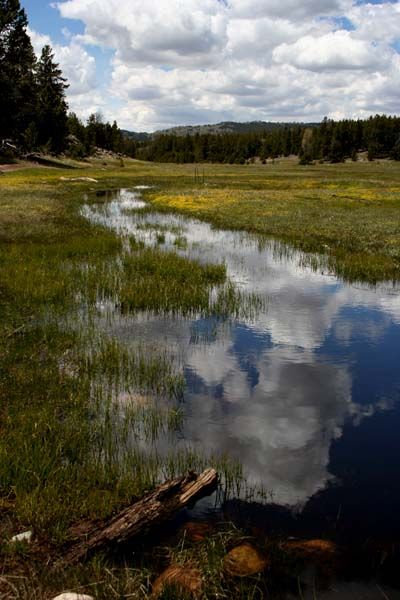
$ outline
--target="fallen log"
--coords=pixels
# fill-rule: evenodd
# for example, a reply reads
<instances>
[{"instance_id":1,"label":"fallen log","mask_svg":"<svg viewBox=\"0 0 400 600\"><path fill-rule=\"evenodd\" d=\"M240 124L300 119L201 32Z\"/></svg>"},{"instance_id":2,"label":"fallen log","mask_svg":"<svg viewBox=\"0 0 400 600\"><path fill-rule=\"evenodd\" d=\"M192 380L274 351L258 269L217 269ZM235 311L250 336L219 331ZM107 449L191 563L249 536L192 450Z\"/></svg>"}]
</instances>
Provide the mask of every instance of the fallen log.
<instances>
[{"instance_id":1,"label":"fallen log","mask_svg":"<svg viewBox=\"0 0 400 600\"><path fill-rule=\"evenodd\" d=\"M87 535L86 539L72 545L62 559L55 564L55 568L63 568L81 561L98 550L117 546L148 535L159 525L168 521L180 510L192 502L208 495L216 490L218 479L217 472L213 469L207 469L200 476L192 472L185 476L166 482L144 497L112 518L104 527Z\"/></svg>"}]
</instances>

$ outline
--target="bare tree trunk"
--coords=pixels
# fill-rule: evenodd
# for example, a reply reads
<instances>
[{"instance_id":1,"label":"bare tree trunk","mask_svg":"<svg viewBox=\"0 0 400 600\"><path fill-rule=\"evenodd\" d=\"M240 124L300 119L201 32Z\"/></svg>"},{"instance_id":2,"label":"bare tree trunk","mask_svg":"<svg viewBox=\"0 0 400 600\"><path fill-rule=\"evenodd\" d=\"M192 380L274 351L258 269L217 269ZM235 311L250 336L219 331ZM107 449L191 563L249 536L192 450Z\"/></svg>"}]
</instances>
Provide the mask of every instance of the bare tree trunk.
<instances>
[{"instance_id":1,"label":"bare tree trunk","mask_svg":"<svg viewBox=\"0 0 400 600\"><path fill-rule=\"evenodd\" d=\"M101 529L89 534L85 540L78 542L71 547L63 558L56 563L55 567L63 567L74 564L84 559L89 555L103 548L125 543L135 538L142 537L148 534L156 527L169 520L181 509L193 501L210 494L217 488L218 477L215 469L208 469L198 476L194 473L166 482L114 517Z\"/></svg>"}]
</instances>

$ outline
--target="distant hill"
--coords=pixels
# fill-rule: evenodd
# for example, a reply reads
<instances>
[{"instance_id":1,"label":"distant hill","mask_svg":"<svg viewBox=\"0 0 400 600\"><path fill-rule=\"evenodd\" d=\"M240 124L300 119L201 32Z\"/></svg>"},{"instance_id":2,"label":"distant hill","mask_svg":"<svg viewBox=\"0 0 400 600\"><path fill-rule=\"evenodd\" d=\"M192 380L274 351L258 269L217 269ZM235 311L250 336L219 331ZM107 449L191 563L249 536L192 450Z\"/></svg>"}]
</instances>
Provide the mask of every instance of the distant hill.
<instances>
[{"instance_id":1,"label":"distant hill","mask_svg":"<svg viewBox=\"0 0 400 600\"><path fill-rule=\"evenodd\" d=\"M227 121L216 124L191 126L179 126L156 132L156 134L171 134L179 136L202 134L244 133L259 133L264 131L269 132L286 127L292 127L296 125L308 125L313 126L317 124L291 123L255 121L242 123L238 122Z\"/></svg>"},{"instance_id":2,"label":"distant hill","mask_svg":"<svg viewBox=\"0 0 400 600\"><path fill-rule=\"evenodd\" d=\"M255 121L242 123L229 121L216 124L179 126L157 131L152 134L148 133L142 133L123 131L123 133L127 138L134 139L138 141L145 141L162 134L181 136L201 134L248 133L252 133L269 132L286 127L293 127L297 125L303 126L314 127L319 123L275 122Z\"/></svg>"},{"instance_id":3,"label":"distant hill","mask_svg":"<svg viewBox=\"0 0 400 600\"><path fill-rule=\"evenodd\" d=\"M126 139L138 141L146 141L151 139L152 138L152 134L145 132L133 132L126 130L121 130L123 135Z\"/></svg>"}]
</instances>

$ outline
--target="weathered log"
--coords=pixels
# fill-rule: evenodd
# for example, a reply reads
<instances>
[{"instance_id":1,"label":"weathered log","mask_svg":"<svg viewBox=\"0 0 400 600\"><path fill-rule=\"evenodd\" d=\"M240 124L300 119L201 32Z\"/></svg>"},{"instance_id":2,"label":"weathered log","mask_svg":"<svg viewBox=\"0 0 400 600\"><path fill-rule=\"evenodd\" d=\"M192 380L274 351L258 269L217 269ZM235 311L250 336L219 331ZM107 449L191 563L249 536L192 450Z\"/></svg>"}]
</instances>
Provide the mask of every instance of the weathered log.
<instances>
[{"instance_id":1,"label":"weathered log","mask_svg":"<svg viewBox=\"0 0 400 600\"><path fill-rule=\"evenodd\" d=\"M73 544L61 560L54 567L63 567L77 563L98 550L126 543L134 539L146 536L154 530L157 526L170 520L178 511L194 501L211 494L217 487L218 478L217 473L214 469L208 469L200 475L191 472L186 476L171 480L166 482L144 497L112 518L104 527L88 535L86 539Z\"/></svg>"}]
</instances>

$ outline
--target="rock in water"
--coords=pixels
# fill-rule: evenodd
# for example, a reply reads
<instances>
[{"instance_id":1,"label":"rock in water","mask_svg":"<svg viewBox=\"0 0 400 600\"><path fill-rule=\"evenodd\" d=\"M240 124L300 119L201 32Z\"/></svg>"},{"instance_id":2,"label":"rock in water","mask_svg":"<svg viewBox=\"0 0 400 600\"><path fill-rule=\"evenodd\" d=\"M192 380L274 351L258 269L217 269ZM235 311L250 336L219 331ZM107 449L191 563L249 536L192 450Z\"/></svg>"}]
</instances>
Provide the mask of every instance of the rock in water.
<instances>
[{"instance_id":1,"label":"rock in water","mask_svg":"<svg viewBox=\"0 0 400 600\"><path fill-rule=\"evenodd\" d=\"M318 539L312 539L308 540L295 540L286 542L281 546L287 551L303 558L318 559L333 557L338 551L337 545L328 540Z\"/></svg>"},{"instance_id":2,"label":"rock in water","mask_svg":"<svg viewBox=\"0 0 400 600\"><path fill-rule=\"evenodd\" d=\"M232 576L237 576L242 577L254 575L263 571L264 571L268 564L267 559L255 547L248 543L245 543L232 549L227 555L224 560L224 569L226 573Z\"/></svg>"},{"instance_id":3,"label":"rock in water","mask_svg":"<svg viewBox=\"0 0 400 600\"><path fill-rule=\"evenodd\" d=\"M95 599L91 596L81 594L69 592L66 592L61 594L54 598L52 599L55 600L93 600Z\"/></svg>"},{"instance_id":4,"label":"rock in water","mask_svg":"<svg viewBox=\"0 0 400 600\"><path fill-rule=\"evenodd\" d=\"M152 598L158 598L162 593L164 589L170 587L176 590L181 594L190 595L195 598L200 597L202 591L203 583L200 571L197 567L192 564L180 565L173 564L168 567L154 582L152 590Z\"/></svg>"},{"instance_id":5,"label":"rock in water","mask_svg":"<svg viewBox=\"0 0 400 600\"><path fill-rule=\"evenodd\" d=\"M328 540L318 539L312 539L310 540L292 540L281 544L281 548L289 555L293 556L297 559L311 563L328 573L335 570L340 556L339 549L336 544Z\"/></svg>"}]
</instances>

